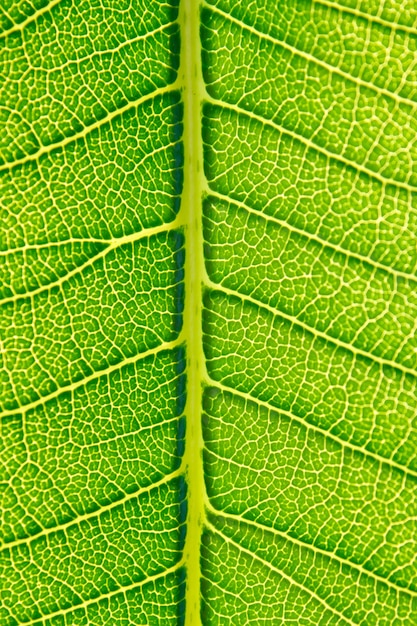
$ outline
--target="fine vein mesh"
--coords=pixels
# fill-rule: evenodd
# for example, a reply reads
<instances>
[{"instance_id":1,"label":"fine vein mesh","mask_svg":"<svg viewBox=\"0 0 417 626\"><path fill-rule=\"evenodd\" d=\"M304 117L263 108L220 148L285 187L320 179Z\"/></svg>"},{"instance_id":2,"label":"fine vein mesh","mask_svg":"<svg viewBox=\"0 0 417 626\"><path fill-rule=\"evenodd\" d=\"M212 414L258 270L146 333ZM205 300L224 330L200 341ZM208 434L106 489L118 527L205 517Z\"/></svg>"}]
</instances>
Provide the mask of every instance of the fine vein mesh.
<instances>
[{"instance_id":1,"label":"fine vein mesh","mask_svg":"<svg viewBox=\"0 0 417 626\"><path fill-rule=\"evenodd\" d=\"M286 624L412 625L417 621L416 518L417 441L416 434L416 232L415 77L416 49L415 14L404 3L335 2L290 0L279 4L265 0L243 3L215 0L204 4L202 15L203 67L206 91L203 113L204 166L207 184L202 208L206 267L203 324L207 379L203 400L204 463L208 513L202 543L202 622L207 625Z\"/></svg>"},{"instance_id":2,"label":"fine vein mesh","mask_svg":"<svg viewBox=\"0 0 417 626\"><path fill-rule=\"evenodd\" d=\"M416 503L417 309L417 143L417 13L413 0L247 0L200 0L201 59L180 59L180 32L190 20L192 1L120 0L110 3L67 0L5 0L0 10L0 359L0 624L62 626L181 626L186 605L199 608L201 626L291 625L412 626L417 623ZM203 319L185 319L202 325L203 343L183 341L184 265L192 230L180 212L185 172L201 177L185 186L203 230ZM189 378L202 384L202 407L185 416L189 362L195 369ZM183 102L195 106L200 94L202 136L192 137L190 119L183 120ZM190 474L202 462L206 492L193 494ZM200 569L184 543L188 531L194 546L201 535ZM200 596L192 597L186 566L200 579ZM202 143L203 163L184 164L183 153L198 155ZM190 85L190 78L200 61L204 85ZM194 432L195 458L185 444L188 433ZM185 528L189 506L199 528ZM183 123L187 125L187 147L182 145ZM199 457L201 416L203 455ZM203 187L203 198L191 192Z\"/></svg>"},{"instance_id":3,"label":"fine vein mesh","mask_svg":"<svg viewBox=\"0 0 417 626\"><path fill-rule=\"evenodd\" d=\"M3 4L1 45L0 144L1 205L0 218L0 328L2 347L0 378L0 500L0 623L5 626L22 624L77 625L177 624L184 607L183 545L185 533L186 488L181 460L184 446L185 352L180 335L184 293L184 233L177 227L182 187L182 103L175 83L179 65L178 2L92 3L63 2Z\"/></svg>"}]
</instances>

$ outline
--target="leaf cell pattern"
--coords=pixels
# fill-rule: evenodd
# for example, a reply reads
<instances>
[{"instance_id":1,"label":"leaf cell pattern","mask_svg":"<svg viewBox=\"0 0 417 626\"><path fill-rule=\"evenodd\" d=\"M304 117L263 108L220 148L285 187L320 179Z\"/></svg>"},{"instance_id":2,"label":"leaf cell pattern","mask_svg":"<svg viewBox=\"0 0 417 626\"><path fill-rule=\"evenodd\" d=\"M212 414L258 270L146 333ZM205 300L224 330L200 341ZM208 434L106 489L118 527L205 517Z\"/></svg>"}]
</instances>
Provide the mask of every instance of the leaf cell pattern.
<instances>
[{"instance_id":1,"label":"leaf cell pattern","mask_svg":"<svg viewBox=\"0 0 417 626\"><path fill-rule=\"evenodd\" d=\"M68 625L177 624L184 602L183 550L187 494L181 462L184 447L185 353L181 336L184 281L184 231L178 219L182 186L182 106L177 81L179 62L178 2L81 3L65 1L14 4L4 9L2 43L1 150L2 204L0 228L2 370L0 376L1 420L1 471L0 624L10 626L19 624Z\"/></svg>"},{"instance_id":2,"label":"leaf cell pattern","mask_svg":"<svg viewBox=\"0 0 417 626\"><path fill-rule=\"evenodd\" d=\"M6 0L0 12L0 168L1 184L0 243L0 468L0 623L6 626L134 625L239 626L254 624L413 626L417 621L417 427L417 275L417 186L416 119L417 11L413 0L273 0L193 0L92 2ZM198 54L189 54L186 30L195 21ZM204 476L204 490L196 496L194 468ZM201 407L188 400L196 391L201 386ZM202 262L189 257L198 240ZM191 127L189 94L199 127ZM201 286L190 299L191 278ZM193 216L201 237L193 241Z\"/></svg>"},{"instance_id":3,"label":"leaf cell pattern","mask_svg":"<svg viewBox=\"0 0 417 626\"><path fill-rule=\"evenodd\" d=\"M202 590L204 623L212 625L259 624L414 624L417 619L416 588L416 319L415 124L416 96L415 16L401 3L347 3L294 1L277 3L267 0L246 3L212 0L202 7L202 59L206 91L203 113L204 162L206 179L203 220L206 267L203 322L207 377L203 403L204 462L208 515L202 543Z\"/></svg>"}]
</instances>

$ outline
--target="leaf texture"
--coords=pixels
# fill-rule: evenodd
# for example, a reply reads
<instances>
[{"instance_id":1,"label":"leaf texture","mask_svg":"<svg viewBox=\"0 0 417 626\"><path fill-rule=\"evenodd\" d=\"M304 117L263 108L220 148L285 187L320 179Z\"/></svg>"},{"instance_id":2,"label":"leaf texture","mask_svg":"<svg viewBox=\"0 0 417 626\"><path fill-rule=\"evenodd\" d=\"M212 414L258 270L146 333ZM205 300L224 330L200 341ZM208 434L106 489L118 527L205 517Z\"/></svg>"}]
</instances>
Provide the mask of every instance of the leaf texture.
<instances>
[{"instance_id":1,"label":"leaf texture","mask_svg":"<svg viewBox=\"0 0 417 626\"><path fill-rule=\"evenodd\" d=\"M62 2L35 8L21 23L19 6L7 14L15 20L2 39L3 100L2 199L2 288L1 325L3 357L1 380L2 437L1 598L0 620L1 624L176 624L183 604L184 589L181 555L184 538L186 488L180 467L184 435L185 355L179 341L183 295L184 234L173 223L179 210L182 183L181 106L179 91L172 87L179 69L177 4L152 2L99 4Z\"/></svg>"},{"instance_id":2,"label":"leaf texture","mask_svg":"<svg viewBox=\"0 0 417 626\"><path fill-rule=\"evenodd\" d=\"M0 175L1 179L0 255L1 411L0 624L64 626L181 625L189 626L298 625L413 626L417 621L417 427L417 276L417 143L417 13L412 0L279 0L201 0L78 2L67 0L29 3L7 0L1 11Z\"/></svg>"}]
</instances>

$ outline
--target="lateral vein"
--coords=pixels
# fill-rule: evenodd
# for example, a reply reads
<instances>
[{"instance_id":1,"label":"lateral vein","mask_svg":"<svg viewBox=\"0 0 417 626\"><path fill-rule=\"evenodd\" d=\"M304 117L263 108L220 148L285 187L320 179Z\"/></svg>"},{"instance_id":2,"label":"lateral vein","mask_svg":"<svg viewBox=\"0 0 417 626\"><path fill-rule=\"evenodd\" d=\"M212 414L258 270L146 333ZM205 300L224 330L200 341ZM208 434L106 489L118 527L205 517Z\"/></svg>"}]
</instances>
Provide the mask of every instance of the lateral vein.
<instances>
[{"instance_id":1,"label":"lateral vein","mask_svg":"<svg viewBox=\"0 0 417 626\"><path fill-rule=\"evenodd\" d=\"M379 16L370 14L356 8L345 5L327 0L311 0L313 5L320 5L335 10L339 12L348 14L360 19L364 19L370 22L387 28L391 30L399 30L413 35L417 34L417 28L414 26L410 26L399 23L391 22ZM383 8L383 3L381 3L379 7Z\"/></svg>"},{"instance_id":2,"label":"lateral vein","mask_svg":"<svg viewBox=\"0 0 417 626\"><path fill-rule=\"evenodd\" d=\"M59 610L49 614L44 615L38 618L20 623L19 626L35 626L39 624L45 623L45 620L49 620L55 617L64 616L74 611L87 608L92 605L96 604L102 600L111 598L120 594L125 594L129 591L139 588L153 582L155 582L176 572L184 565L183 560L178 562L178 563L164 571L148 577L140 581L135 582L129 585L123 586L108 593L103 594L67 608Z\"/></svg>"},{"instance_id":3,"label":"lateral vein","mask_svg":"<svg viewBox=\"0 0 417 626\"><path fill-rule=\"evenodd\" d=\"M267 401L262 400L249 393L238 390L212 378L208 373L205 384L217 387L223 391L239 397L258 406L261 406L271 412L280 413L295 421L304 427L320 434L332 440L339 445L350 449L355 453L359 453L374 460L379 464L389 466L393 469L401 472L401 474L411 477L413 479L417 479L417 471L399 463L388 457L385 457L364 447L341 438L327 430L316 425L310 421L297 415L291 411L274 405Z\"/></svg>"},{"instance_id":4,"label":"lateral vein","mask_svg":"<svg viewBox=\"0 0 417 626\"><path fill-rule=\"evenodd\" d=\"M55 526L44 528L35 534L0 544L0 552L7 550L11 550L23 545L27 545L34 541L60 531L64 531L73 526L77 526L83 522L98 517L107 512L141 496L142 494L147 493L154 489L156 489L180 476L182 472L181 467L170 474L164 476L158 481L152 484L139 488L135 491L124 496L106 505L101 506L93 511L78 516L61 524Z\"/></svg>"},{"instance_id":5,"label":"lateral vein","mask_svg":"<svg viewBox=\"0 0 417 626\"><path fill-rule=\"evenodd\" d=\"M321 597L315 592L285 573L284 571L278 568L268 561L259 556L243 546L217 529L210 522L206 522L206 526L214 533L218 535L227 543L231 544L241 552L249 556L249 557L265 566L270 570L278 574L292 585L294 585L300 588L307 593L332 613L336 615L345 622L353 626L358 626L356 622L354 622L345 616L340 612L329 604L325 599Z\"/></svg>"},{"instance_id":6,"label":"lateral vein","mask_svg":"<svg viewBox=\"0 0 417 626\"><path fill-rule=\"evenodd\" d=\"M303 144L309 149L313 150L318 153L322 154L327 158L343 164L347 167L351 168L364 175L379 182L384 188L388 185L415 194L417 191L417 186L408 183L385 177L377 172L350 159L340 154L333 152L295 131L291 130L280 124L242 107L236 104L226 102L207 93L206 97L207 101L216 106L229 110L252 119L257 122L275 129L281 134L286 135Z\"/></svg>"},{"instance_id":7,"label":"lateral vein","mask_svg":"<svg viewBox=\"0 0 417 626\"><path fill-rule=\"evenodd\" d=\"M94 380L102 377L111 375L115 371L119 370L127 365L135 363L150 356L155 356L166 350L171 350L178 347L183 342L183 334L180 333L178 337L172 341L160 343L160 345L130 357L97 371L74 382L58 388L53 392L45 396L40 397L33 401L24 405L18 406L11 409L7 409L0 413L0 419L13 415L19 415L24 414L28 411L45 404L49 401L58 397L64 393L72 392Z\"/></svg>"},{"instance_id":8,"label":"lateral vein","mask_svg":"<svg viewBox=\"0 0 417 626\"><path fill-rule=\"evenodd\" d=\"M129 110L150 101L159 96L169 93L178 89L179 87L178 81L157 89L150 93L128 102L125 105L110 112L105 116L86 126L80 131L50 144L42 146L36 151L10 162L7 162L0 165L0 172L12 169L19 165L23 165L33 161L37 161L43 156L51 152L56 149L65 147L67 145L85 137L92 131L101 127L118 117L122 115Z\"/></svg>"},{"instance_id":9,"label":"lateral vein","mask_svg":"<svg viewBox=\"0 0 417 626\"><path fill-rule=\"evenodd\" d=\"M180 222L178 218L171 222L162 224L154 227L146 228L140 231L118 238L109 240L107 246L102 250L88 259L83 263L50 283L41 286L29 292L23 293L19 293L0 299L0 306L6 304L27 298L32 298L41 293L62 285L72 277L82 272L99 260L107 256L108 253L125 244L134 243L160 233L166 232L170 232L181 226Z\"/></svg>"},{"instance_id":10,"label":"lateral vein","mask_svg":"<svg viewBox=\"0 0 417 626\"><path fill-rule=\"evenodd\" d=\"M285 532L259 522L245 518L244 515L225 512L217 509L210 503L208 508L212 514L218 517L223 517L227 519L233 519L259 530L267 532L282 538L304 549L309 549L330 559L334 559L340 563L358 571L361 575L368 576L382 584L386 585L392 588L397 592L408 594L412 596L417 596L417 592L411 588L402 587L396 583L368 569L362 565L349 560L334 553L320 548L313 544L309 544Z\"/></svg>"},{"instance_id":11,"label":"lateral vein","mask_svg":"<svg viewBox=\"0 0 417 626\"><path fill-rule=\"evenodd\" d=\"M349 73L340 68L320 59L312 54L302 50L276 37L261 31L254 27L249 25L230 14L215 6L210 5L205 0L205 5L212 11L220 15L234 24L260 38L280 46L291 53L300 57L307 61L317 65L321 67L330 73L336 74L344 79L354 83L360 87L367 88L377 93L377 95L383 95L401 104L405 104L413 108L417 107L417 102L390 90L376 85L359 77Z\"/></svg>"},{"instance_id":12,"label":"lateral vein","mask_svg":"<svg viewBox=\"0 0 417 626\"><path fill-rule=\"evenodd\" d=\"M382 263L370 257L353 252L347 248L342 247L340 244L333 243L314 234L295 226L289 221L272 216L253 208L246 203L238 200L230 196L212 189L209 182L206 194L236 205L252 214L265 220L283 227L291 231L332 250L371 266L378 270L389 273L396 278L398 277L412 281L417 281L417 276L413 274L399 270L391 266Z\"/></svg>"},{"instance_id":13,"label":"lateral vein","mask_svg":"<svg viewBox=\"0 0 417 626\"><path fill-rule=\"evenodd\" d=\"M224 291L229 296L241 298L242 301L250 303L261 309L265 310L271 313L276 317L281 317L292 324L294 326L298 326L312 335L321 339L327 343L333 344L339 348L351 352L356 357L361 357L365 359L378 364L381 368L386 367L390 367L400 372L404 375L416 377L417 373L414 369L405 366L395 361L381 357L352 345L315 328L304 322L298 318L259 300L251 296L234 289L227 287L221 283L216 283L210 279L207 286L214 290Z\"/></svg>"}]
</instances>

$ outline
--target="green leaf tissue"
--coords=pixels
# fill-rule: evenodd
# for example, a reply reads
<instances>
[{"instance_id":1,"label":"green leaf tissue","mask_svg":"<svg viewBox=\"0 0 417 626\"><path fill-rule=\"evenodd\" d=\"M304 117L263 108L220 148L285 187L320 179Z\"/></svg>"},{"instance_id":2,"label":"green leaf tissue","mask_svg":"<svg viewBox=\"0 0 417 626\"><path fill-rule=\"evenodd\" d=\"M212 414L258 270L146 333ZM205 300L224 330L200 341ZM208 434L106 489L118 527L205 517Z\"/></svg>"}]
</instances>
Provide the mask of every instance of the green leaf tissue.
<instances>
[{"instance_id":1,"label":"green leaf tissue","mask_svg":"<svg viewBox=\"0 0 417 626\"><path fill-rule=\"evenodd\" d=\"M406 0L2 0L0 20L0 626L417 626L417 3Z\"/></svg>"}]
</instances>

